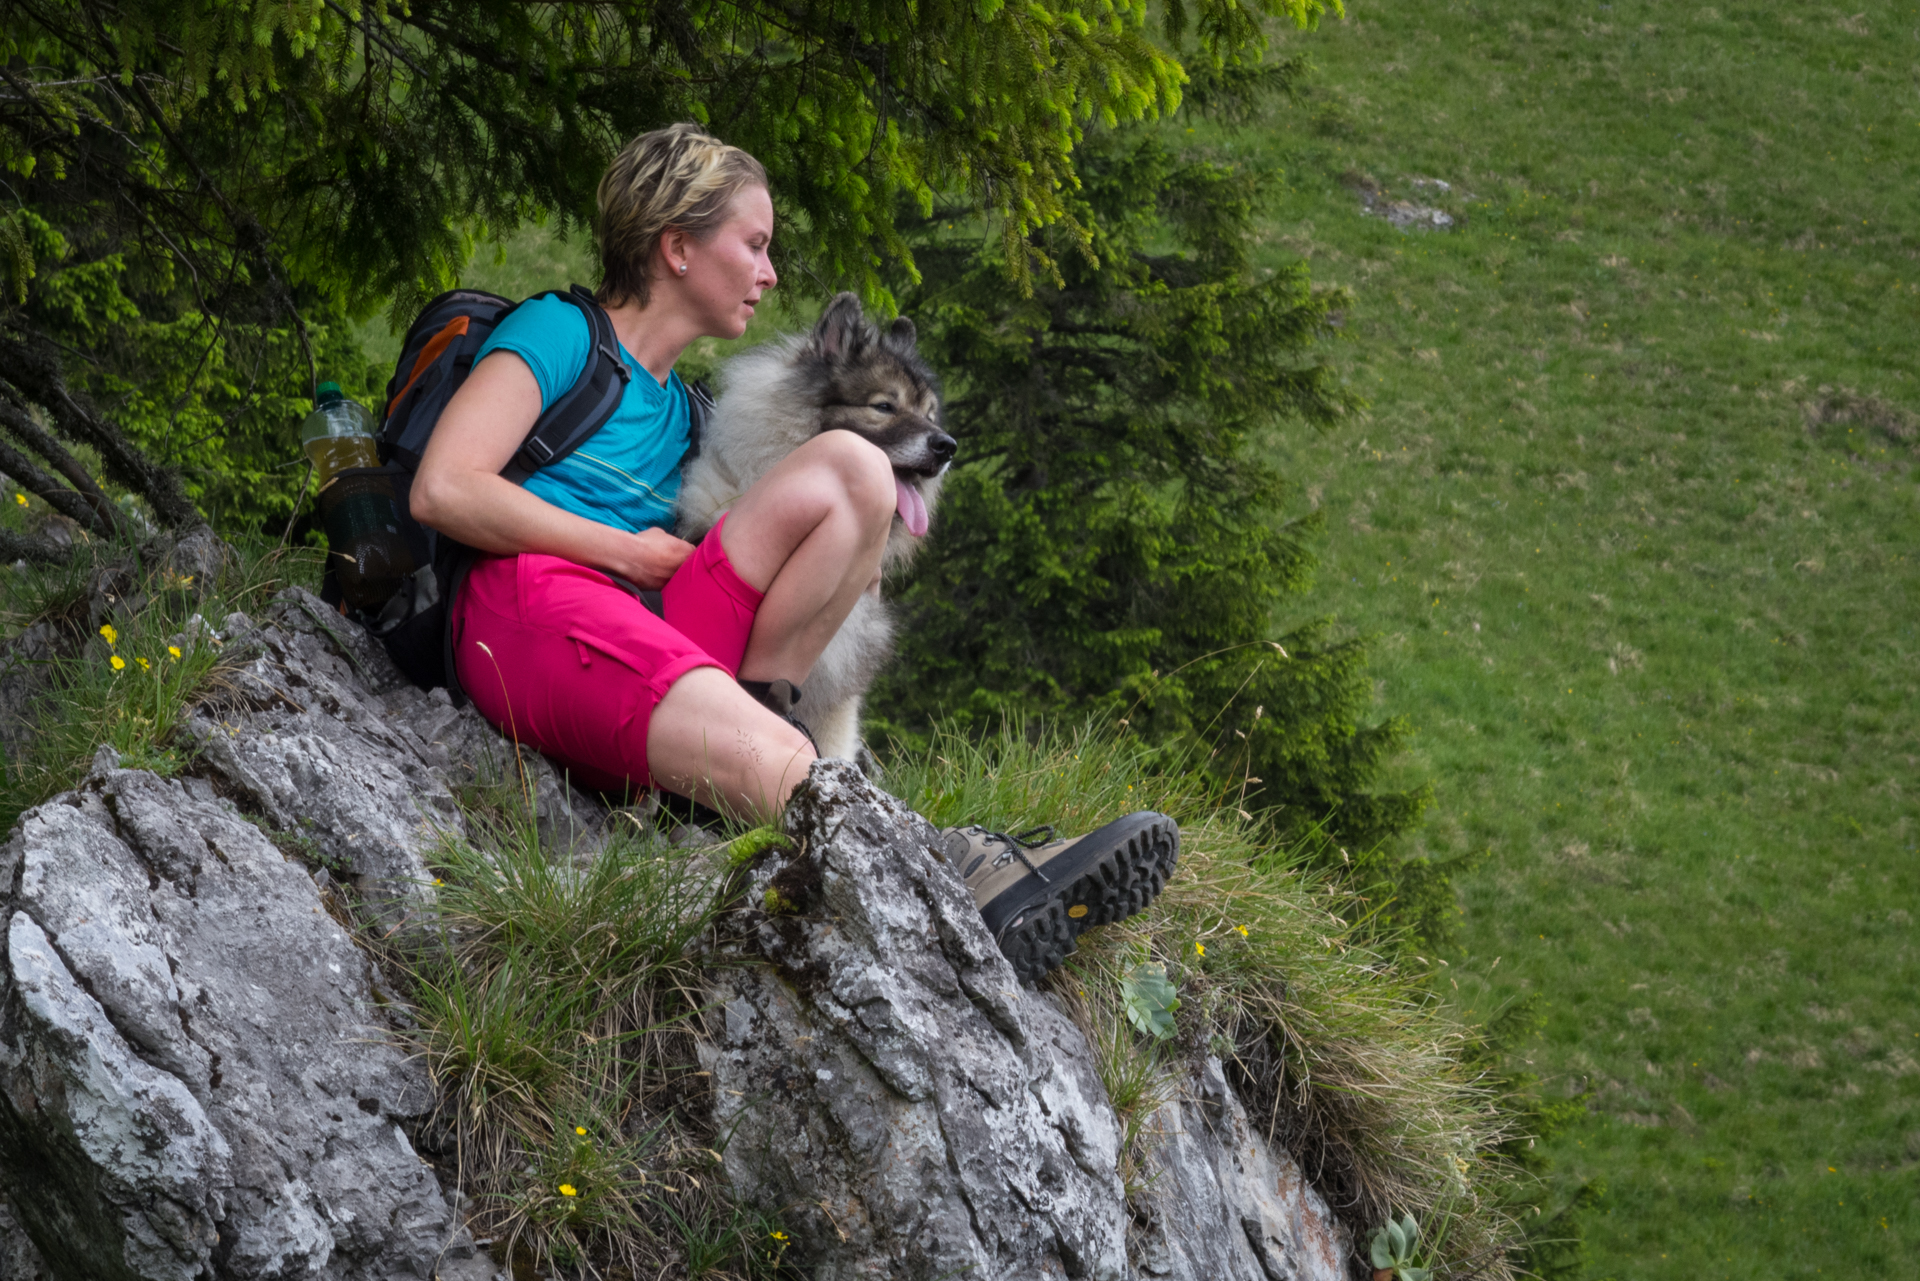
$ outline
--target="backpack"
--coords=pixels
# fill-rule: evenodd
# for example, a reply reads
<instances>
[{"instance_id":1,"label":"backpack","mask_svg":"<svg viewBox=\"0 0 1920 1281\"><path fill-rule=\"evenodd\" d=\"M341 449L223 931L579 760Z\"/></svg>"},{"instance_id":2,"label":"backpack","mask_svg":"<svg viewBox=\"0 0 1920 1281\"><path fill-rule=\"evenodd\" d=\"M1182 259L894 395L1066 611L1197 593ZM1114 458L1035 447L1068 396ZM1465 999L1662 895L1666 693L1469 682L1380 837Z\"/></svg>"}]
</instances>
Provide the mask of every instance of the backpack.
<instances>
[{"instance_id":1,"label":"backpack","mask_svg":"<svg viewBox=\"0 0 1920 1281\"><path fill-rule=\"evenodd\" d=\"M446 687L458 706L465 701L454 673L450 608L476 552L416 521L410 513L410 484L438 418L471 371L475 356L499 324L520 304L484 291L458 289L431 300L408 329L388 390L378 448L381 467L342 470L338 478L374 477L393 492L396 525L417 569L382 607L351 611L340 593L330 559L321 598L375 634L405 677L420 688ZM501 475L517 484L569 456L602 428L618 406L633 373L619 357L619 345L607 313L583 285L532 296L562 298L578 307L589 325L589 360L575 384L541 414ZM714 401L703 384L687 387L690 438L687 459L698 453L700 436ZM659 595L621 583L657 612Z\"/></svg>"}]
</instances>

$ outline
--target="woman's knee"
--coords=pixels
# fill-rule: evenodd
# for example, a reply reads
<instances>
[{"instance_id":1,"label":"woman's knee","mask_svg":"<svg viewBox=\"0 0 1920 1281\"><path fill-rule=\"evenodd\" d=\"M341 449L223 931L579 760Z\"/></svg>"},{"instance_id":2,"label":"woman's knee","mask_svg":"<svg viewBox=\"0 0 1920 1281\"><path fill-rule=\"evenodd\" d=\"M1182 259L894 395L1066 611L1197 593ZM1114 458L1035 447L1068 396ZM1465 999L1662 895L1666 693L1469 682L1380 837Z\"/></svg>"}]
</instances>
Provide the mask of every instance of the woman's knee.
<instances>
[{"instance_id":1,"label":"woman's knee","mask_svg":"<svg viewBox=\"0 0 1920 1281\"><path fill-rule=\"evenodd\" d=\"M849 431L835 430L822 433L801 448L811 452L813 461L833 474L849 508L867 523L879 523L890 520L896 506L897 495L891 462L879 447Z\"/></svg>"}]
</instances>

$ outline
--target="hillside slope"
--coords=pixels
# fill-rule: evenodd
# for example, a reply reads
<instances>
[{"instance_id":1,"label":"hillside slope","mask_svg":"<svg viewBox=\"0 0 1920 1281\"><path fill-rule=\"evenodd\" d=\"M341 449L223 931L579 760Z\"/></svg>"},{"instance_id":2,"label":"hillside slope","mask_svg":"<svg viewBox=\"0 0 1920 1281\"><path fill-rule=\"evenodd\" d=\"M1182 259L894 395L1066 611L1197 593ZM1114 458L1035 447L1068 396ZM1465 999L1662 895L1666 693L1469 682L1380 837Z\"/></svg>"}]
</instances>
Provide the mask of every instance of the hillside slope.
<instances>
[{"instance_id":1,"label":"hillside slope","mask_svg":"<svg viewBox=\"0 0 1920 1281\"><path fill-rule=\"evenodd\" d=\"M1920 309L1918 10L1883 4L1860 14L1808 7L1356 0L1351 19L1282 46L1317 63L1306 96L1265 126L1217 135L1221 151L1285 175L1269 261L1309 258L1316 278L1354 291L1342 360L1372 406L1366 422L1281 447L1304 506L1324 507L1330 529L1315 603L1380 636L1380 711L1409 714L1420 730L1402 781L1433 778L1441 794L1421 841L1433 855L1489 854L1462 882L1464 911L1446 979L1475 1018L1537 996L1547 1022L1528 1055L1551 1096L1591 1095L1589 1120L1552 1142L1559 1178L1608 1186L1589 1227L1595 1277L1890 1276L1920 1245L1920 1013L1916 1013L1916 650L1920 400L1912 337ZM1408 233L1361 212L1364 195L1439 207L1459 222L1452 232Z\"/></svg>"}]
</instances>

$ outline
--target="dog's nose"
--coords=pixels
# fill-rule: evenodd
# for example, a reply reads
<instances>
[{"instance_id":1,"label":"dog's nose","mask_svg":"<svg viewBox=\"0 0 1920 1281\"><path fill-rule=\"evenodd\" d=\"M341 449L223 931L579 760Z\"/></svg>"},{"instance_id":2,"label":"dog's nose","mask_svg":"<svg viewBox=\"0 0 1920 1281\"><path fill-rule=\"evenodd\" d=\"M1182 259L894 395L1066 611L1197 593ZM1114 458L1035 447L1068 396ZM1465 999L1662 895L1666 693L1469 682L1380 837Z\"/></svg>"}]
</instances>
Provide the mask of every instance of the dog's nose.
<instances>
[{"instance_id":1,"label":"dog's nose","mask_svg":"<svg viewBox=\"0 0 1920 1281\"><path fill-rule=\"evenodd\" d=\"M943 465L950 462L957 452L957 443L951 436L937 431L928 441L928 449Z\"/></svg>"}]
</instances>

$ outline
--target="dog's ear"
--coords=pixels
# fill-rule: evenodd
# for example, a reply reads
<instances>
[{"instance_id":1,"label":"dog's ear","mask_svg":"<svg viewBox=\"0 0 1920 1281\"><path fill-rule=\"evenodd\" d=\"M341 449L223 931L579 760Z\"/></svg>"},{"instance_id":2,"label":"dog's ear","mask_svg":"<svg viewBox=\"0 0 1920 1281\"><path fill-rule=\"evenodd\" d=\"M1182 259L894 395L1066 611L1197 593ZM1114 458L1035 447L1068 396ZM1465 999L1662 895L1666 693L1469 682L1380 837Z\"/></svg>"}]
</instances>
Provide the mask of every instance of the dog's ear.
<instances>
[{"instance_id":1,"label":"dog's ear","mask_svg":"<svg viewBox=\"0 0 1920 1281\"><path fill-rule=\"evenodd\" d=\"M859 354L872 339L872 331L856 294L843 292L834 297L816 325L810 340L812 346L830 363L841 363Z\"/></svg>"},{"instance_id":2,"label":"dog's ear","mask_svg":"<svg viewBox=\"0 0 1920 1281\"><path fill-rule=\"evenodd\" d=\"M917 329L911 320L903 315L893 321L886 334L884 341L887 347L898 354L906 355L914 353L917 338Z\"/></svg>"}]
</instances>

